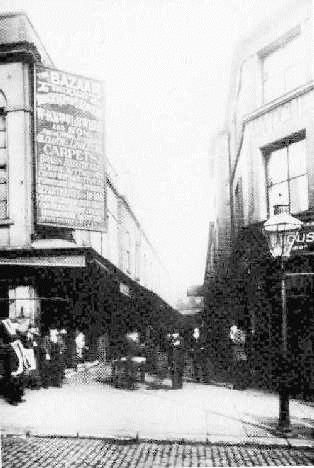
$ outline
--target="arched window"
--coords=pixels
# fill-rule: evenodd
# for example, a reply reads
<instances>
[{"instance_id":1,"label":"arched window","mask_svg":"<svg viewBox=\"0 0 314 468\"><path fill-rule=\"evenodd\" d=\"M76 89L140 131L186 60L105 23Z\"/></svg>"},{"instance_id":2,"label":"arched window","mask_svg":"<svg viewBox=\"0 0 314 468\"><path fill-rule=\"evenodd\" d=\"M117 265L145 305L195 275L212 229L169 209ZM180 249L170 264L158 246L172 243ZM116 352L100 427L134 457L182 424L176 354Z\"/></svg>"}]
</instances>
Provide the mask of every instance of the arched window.
<instances>
[{"instance_id":1,"label":"arched window","mask_svg":"<svg viewBox=\"0 0 314 468\"><path fill-rule=\"evenodd\" d=\"M8 216L8 167L7 140L6 117L6 100L2 92L0 90L0 220L6 219Z\"/></svg>"}]
</instances>

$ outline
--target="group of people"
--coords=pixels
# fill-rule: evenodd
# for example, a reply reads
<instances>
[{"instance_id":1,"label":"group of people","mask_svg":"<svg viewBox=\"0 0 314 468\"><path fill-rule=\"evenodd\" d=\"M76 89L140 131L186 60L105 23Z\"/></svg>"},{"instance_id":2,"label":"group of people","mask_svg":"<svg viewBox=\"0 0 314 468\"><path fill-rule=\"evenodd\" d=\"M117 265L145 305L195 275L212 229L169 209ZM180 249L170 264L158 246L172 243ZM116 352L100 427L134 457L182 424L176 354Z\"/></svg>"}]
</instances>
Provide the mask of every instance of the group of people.
<instances>
[{"instance_id":1,"label":"group of people","mask_svg":"<svg viewBox=\"0 0 314 468\"><path fill-rule=\"evenodd\" d=\"M188 361L191 365L191 370L187 370L189 378L198 383L210 383L213 376L213 364L210 357L208 338L203 328L197 328L183 331L175 329L165 335L165 349L167 357L167 373L171 380L171 389L179 389L183 387L183 376ZM121 349L119 357L115 360L113 368L115 381L118 382L118 376L122 369L129 385L134 388L134 383L139 373L142 381L145 370L154 375L159 373L158 364L158 345L151 339L143 339L144 343L140 343L140 335L138 331L133 331L125 335L124 345ZM242 389L247 386L249 379L249 373L247 353L246 332L234 324L230 329L228 337L231 351L230 370L230 376L235 388Z\"/></svg>"},{"instance_id":2,"label":"group of people","mask_svg":"<svg viewBox=\"0 0 314 468\"><path fill-rule=\"evenodd\" d=\"M52 386L61 387L65 376L65 370L67 362L69 342L65 328L59 329L54 326L41 331L36 327L30 324L26 330L19 328L18 324L8 318L0 320L0 391L9 403L14 404L22 401L25 387L34 389L45 388ZM171 389L182 389L186 360L188 356L192 365L192 374L193 380L202 383L209 383L208 348L204 331L195 327L189 336L178 330L173 330L164 337L164 350L167 356L167 372L171 379ZM138 375L143 383L145 379L145 370L158 375L158 370L159 347L154 340L145 339L141 342L141 335L136 329L125 334L120 347L118 355L113 364L113 379L115 384L120 385L122 377L126 386L134 388ZM247 366L246 343L246 333L235 325L230 328L229 338L232 350L232 369L234 384L239 388L243 388ZM75 368L84 361L86 348L85 334L77 329L73 342L75 350L72 354Z\"/></svg>"},{"instance_id":3,"label":"group of people","mask_svg":"<svg viewBox=\"0 0 314 468\"><path fill-rule=\"evenodd\" d=\"M203 330L197 327L193 329L191 336L185 334L185 337L177 331L173 333L168 334L168 359L170 372L172 383L172 388L182 388L185 362L188 356L192 365L192 378L195 382L204 383L208 383L209 379L209 363L206 337Z\"/></svg>"},{"instance_id":4,"label":"group of people","mask_svg":"<svg viewBox=\"0 0 314 468\"><path fill-rule=\"evenodd\" d=\"M62 329L59 330L54 326L41 333L38 328L32 325L28 326L27 330L22 329L8 318L0 321L0 390L5 399L11 404L16 405L23 400L24 391L26 387L34 389L45 388L52 386L61 387L65 374L66 330Z\"/></svg>"},{"instance_id":5,"label":"group of people","mask_svg":"<svg viewBox=\"0 0 314 468\"><path fill-rule=\"evenodd\" d=\"M140 339L140 332L133 330L125 335L117 357L113 362L113 380L116 385L121 386L123 381L127 387L134 388L138 374L142 382L144 380L145 370L153 374L159 375L158 362L158 345L150 338L143 343ZM187 354L190 352L192 356L193 368L193 375L196 381L201 382L206 382L206 361L204 357L205 348L203 344L203 340L200 335L200 331L197 327L193 332L192 340L187 343L184 340L183 333L178 330L173 330L166 335L165 340L165 349L167 357L167 372L171 379L171 389L178 389L182 388L184 371Z\"/></svg>"}]
</instances>

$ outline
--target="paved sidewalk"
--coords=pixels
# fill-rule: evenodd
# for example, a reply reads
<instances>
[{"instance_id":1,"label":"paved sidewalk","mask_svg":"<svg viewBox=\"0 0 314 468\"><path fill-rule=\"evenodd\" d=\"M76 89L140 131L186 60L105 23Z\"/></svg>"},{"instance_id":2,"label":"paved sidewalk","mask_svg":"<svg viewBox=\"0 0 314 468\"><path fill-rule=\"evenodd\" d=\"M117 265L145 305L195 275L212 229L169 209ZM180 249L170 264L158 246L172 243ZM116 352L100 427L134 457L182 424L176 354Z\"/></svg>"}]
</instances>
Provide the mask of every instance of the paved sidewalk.
<instances>
[{"instance_id":1,"label":"paved sidewalk","mask_svg":"<svg viewBox=\"0 0 314 468\"><path fill-rule=\"evenodd\" d=\"M45 467L74 468L90 467L107 468L119 468L204 467L217 466L221 467L240 466L313 466L314 460L314 450L283 447L250 446L191 443L131 442L110 441L93 439L69 438L48 438L34 437L24 438L12 436L4 436L2 440L2 468L41 468Z\"/></svg>"},{"instance_id":2,"label":"paved sidewalk","mask_svg":"<svg viewBox=\"0 0 314 468\"><path fill-rule=\"evenodd\" d=\"M182 390L170 390L170 381L166 380L156 386L151 378L147 377L146 383L133 391L114 388L107 383L109 371L101 365L69 376L62 388L54 388L26 391L25 402L15 407L8 405L4 400L0 400L1 429L4 433L48 435L54 435L127 439L154 440L179 440L209 442L253 443L288 446L307 446L314 447L314 406L295 400L290 401L291 418L293 433L290 437L280 437L275 432L278 415L278 395L249 390L232 390L228 388L190 383L185 383Z\"/></svg>"}]
</instances>

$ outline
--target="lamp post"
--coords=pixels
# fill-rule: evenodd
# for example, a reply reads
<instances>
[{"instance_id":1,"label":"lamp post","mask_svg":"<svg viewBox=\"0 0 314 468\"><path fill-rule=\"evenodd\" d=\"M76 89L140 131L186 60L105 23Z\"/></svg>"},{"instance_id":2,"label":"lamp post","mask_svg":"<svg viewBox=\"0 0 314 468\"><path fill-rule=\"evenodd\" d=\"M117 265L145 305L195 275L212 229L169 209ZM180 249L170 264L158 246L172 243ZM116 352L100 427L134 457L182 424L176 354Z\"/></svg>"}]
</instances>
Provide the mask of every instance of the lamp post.
<instances>
[{"instance_id":1,"label":"lamp post","mask_svg":"<svg viewBox=\"0 0 314 468\"><path fill-rule=\"evenodd\" d=\"M281 302L282 310L281 331L282 347L281 345L282 365L279 390L279 418L278 427L281 431L286 432L290 430L289 401L289 391L287 379L288 361L287 317L286 283L285 266L285 262L290 256L291 250L297 235L302 226L302 222L298 219L290 215L289 210L289 205L274 205L274 214L264 223L263 232L267 240L271 255L275 258L280 258L281 262Z\"/></svg>"}]
</instances>

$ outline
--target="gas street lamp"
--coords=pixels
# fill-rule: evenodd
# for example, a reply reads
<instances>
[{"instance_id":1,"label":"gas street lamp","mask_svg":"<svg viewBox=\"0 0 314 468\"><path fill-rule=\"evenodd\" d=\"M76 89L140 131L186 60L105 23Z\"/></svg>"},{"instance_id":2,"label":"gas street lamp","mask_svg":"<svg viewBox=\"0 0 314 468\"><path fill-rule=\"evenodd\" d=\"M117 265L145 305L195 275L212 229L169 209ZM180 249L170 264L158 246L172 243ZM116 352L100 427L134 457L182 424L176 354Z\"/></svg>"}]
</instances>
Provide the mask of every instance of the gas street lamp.
<instances>
[{"instance_id":1,"label":"gas street lamp","mask_svg":"<svg viewBox=\"0 0 314 468\"><path fill-rule=\"evenodd\" d=\"M289 205L274 205L274 214L264 223L263 232L267 240L271 255L275 258L280 258L281 262L281 301L282 311L281 332L282 344L281 348L282 360L282 365L279 390L279 417L278 428L285 432L290 430L289 401L288 374L287 376L288 366L288 351L287 328L287 311L286 288L285 262L290 256L291 250L297 235L302 226L302 222L298 219L290 215L289 210Z\"/></svg>"}]
</instances>

